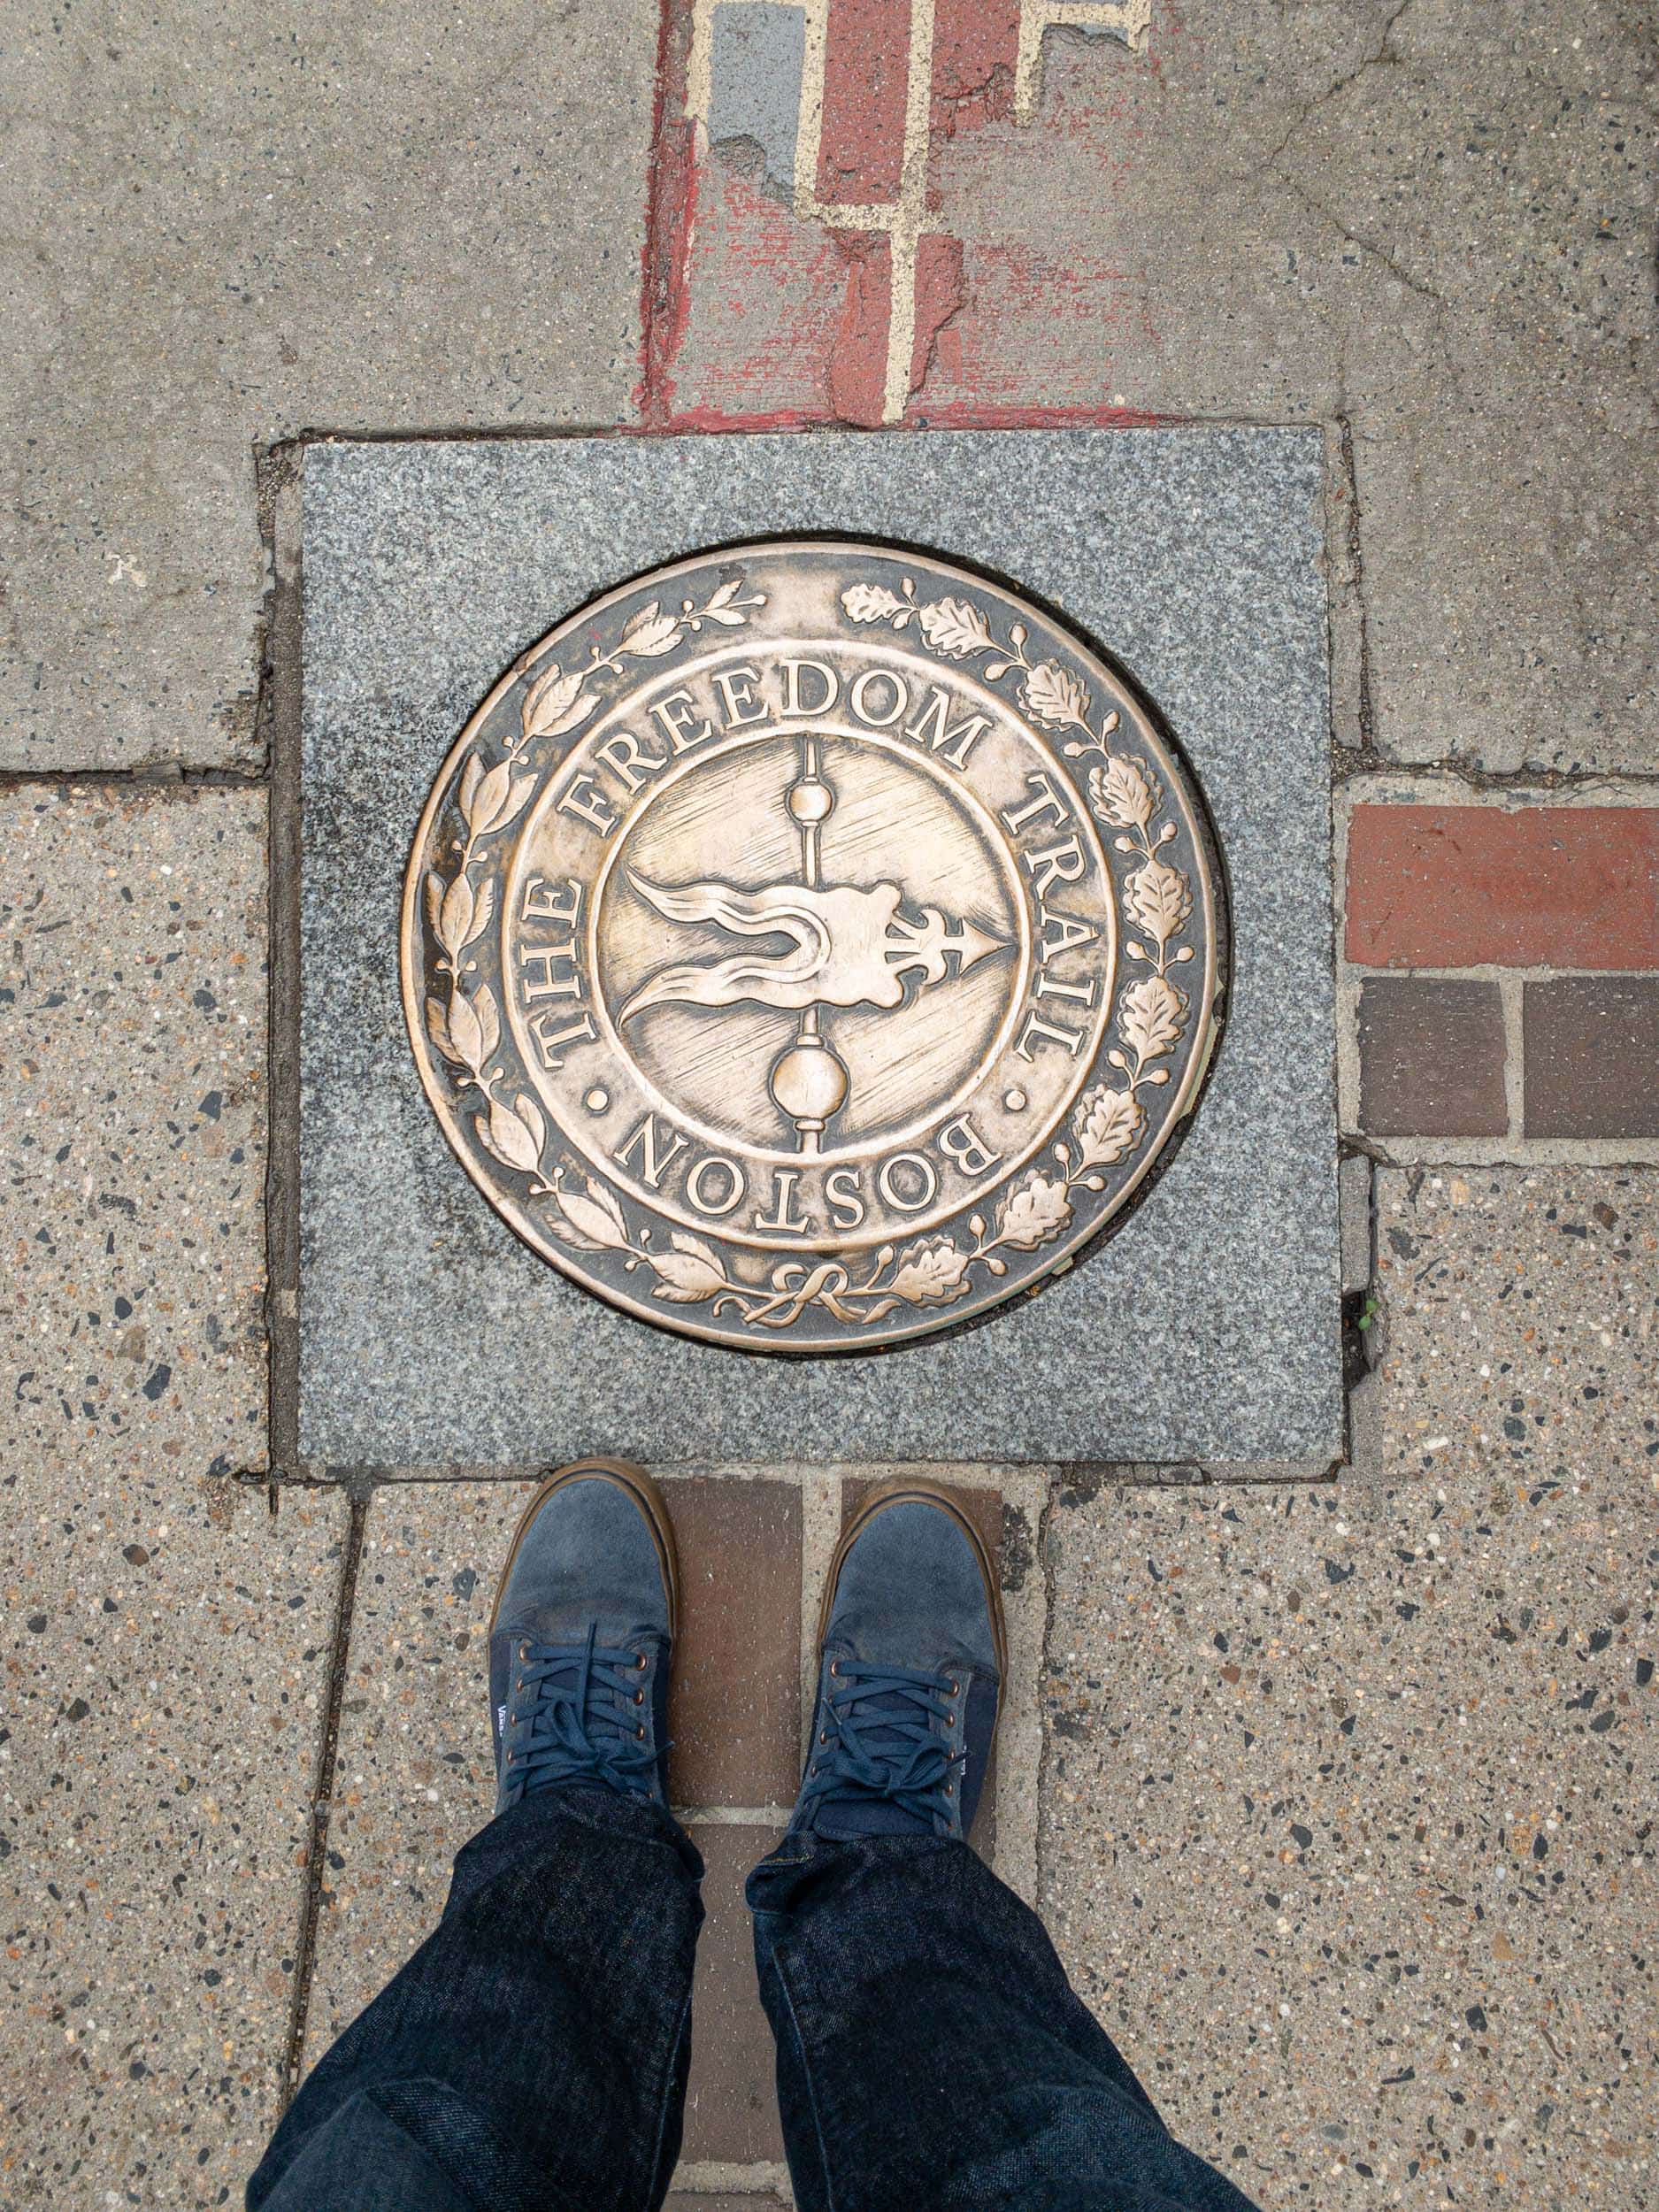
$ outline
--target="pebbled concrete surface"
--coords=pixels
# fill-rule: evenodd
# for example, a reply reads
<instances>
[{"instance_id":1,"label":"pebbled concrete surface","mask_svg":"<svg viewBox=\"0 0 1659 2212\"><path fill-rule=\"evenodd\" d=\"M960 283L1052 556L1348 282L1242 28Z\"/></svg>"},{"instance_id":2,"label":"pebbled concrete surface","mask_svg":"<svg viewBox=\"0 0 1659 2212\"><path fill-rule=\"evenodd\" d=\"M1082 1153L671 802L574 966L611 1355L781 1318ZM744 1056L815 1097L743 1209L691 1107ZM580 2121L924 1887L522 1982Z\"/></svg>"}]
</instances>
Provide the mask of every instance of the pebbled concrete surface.
<instances>
[{"instance_id":1,"label":"pebbled concrete surface","mask_svg":"<svg viewBox=\"0 0 1659 2212\"><path fill-rule=\"evenodd\" d=\"M1379 1177L1379 1226L1413 1240L1411 1286L1389 1290L1394 1340L1374 1380L1382 1448L1367 1478L1302 1490L1062 1490L1048 1537L1055 1598L1049 1639L1042 1847L1044 1909L1069 1968L1171 2123L1265 2205L1557 2207L1577 2200L1632 2212L1652 2199L1655 2119L1650 1807L1659 1783L1654 1720L1659 1475L1659 1177L1471 1173L1462 1199L1395 1171Z\"/></svg>"},{"instance_id":2,"label":"pebbled concrete surface","mask_svg":"<svg viewBox=\"0 0 1659 2212\"><path fill-rule=\"evenodd\" d=\"M357 16L307 0L275 17L240 2L213 14L53 8L19 0L0 35L11 96L0 183L0 296L13 343L0 377L0 559L9 590L0 674L0 767L237 764L257 758L254 700L263 578L252 449L309 428L445 428L614 422L626 412L637 366L640 267L657 35L654 0L592 10L514 0L483 15L436 0Z\"/></svg>"},{"instance_id":3,"label":"pebbled concrete surface","mask_svg":"<svg viewBox=\"0 0 1659 2212\"><path fill-rule=\"evenodd\" d=\"M321 1709L345 1525L343 1499L289 1494L273 1518L264 1491L223 1471L263 1464L265 1374L260 1322L264 1018L263 795L220 788L188 795L15 787L0 795L0 1124L6 1133L0 1231L11 1265L0 1312L0 1644L6 1686L0 1747L0 1995L5 2014L6 2090L0 2108L0 2195L8 2205L75 2207L139 2202L204 2208L230 2200L274 2118L292 1998Z\"/></svg>"},{"instance_id":4,"label":"pebbled concrete surface","mask_svg":"<svg viewBox=\"0 0 1659 2212\"><path fill-rule=\"evenodd\" d=\"M124 1453L182 1477L265 1466L264 1200L265 1071L265 794L256 790L201 789L186 795L119 785L53 790L21 785L0 793L0 932L7 972L0 992L0 1096L7 1170L0 1183L0 1234L12 1265L0 1310L4 1434L14 1471L74 1481L83 1463L117 1464Z\"/></svg>"}]
</instances>

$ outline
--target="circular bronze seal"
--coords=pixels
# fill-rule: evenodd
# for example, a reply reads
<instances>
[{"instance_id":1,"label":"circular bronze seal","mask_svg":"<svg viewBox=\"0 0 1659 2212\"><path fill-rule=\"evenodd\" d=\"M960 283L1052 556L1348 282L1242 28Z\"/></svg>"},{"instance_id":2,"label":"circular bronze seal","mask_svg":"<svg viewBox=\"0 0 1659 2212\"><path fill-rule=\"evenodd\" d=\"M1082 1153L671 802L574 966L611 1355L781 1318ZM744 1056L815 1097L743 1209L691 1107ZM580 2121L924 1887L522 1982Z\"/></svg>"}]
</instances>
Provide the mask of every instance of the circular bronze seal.
<instances>
[{"instance_id":1,"label":"circular bronze seal","mask_svg":"<svg viewBox=\"0 0 1659 2212\"><path fill-rule=\"evenodd\" d=\"M523 656L467 723L429 795L411 855L402 918L403 998L423 1083L451 1144L489 1202L534 1250L612 1304L686 1333L750 1350L866 1351L965 1320L1049 1276L1126 1207L1196 1097L1214 1038L1224 970L1223 916L1202 805L1177 757L1122 678L1044 611L972 572L873 544L772 542L736 549L661 570L592 603Z\"/></svg>"}]
</instances>

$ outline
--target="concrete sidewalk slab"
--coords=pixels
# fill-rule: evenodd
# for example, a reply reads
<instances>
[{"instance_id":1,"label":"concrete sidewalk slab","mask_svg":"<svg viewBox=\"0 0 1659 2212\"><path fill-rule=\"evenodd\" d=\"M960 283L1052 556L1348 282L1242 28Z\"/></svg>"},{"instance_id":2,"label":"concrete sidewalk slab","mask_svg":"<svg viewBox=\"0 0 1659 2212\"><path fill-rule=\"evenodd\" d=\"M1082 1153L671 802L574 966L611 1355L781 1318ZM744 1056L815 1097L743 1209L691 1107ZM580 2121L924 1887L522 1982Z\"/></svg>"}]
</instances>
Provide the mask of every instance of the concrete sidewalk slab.
<instances>
[{"instance_id":1,"label":"concrete sidewalk slab","mask_svg":"<svg viewBox=\"0 0 1659 2212\"><path fill-rule=\"evenodd\" d=\"M1339 2211L1383 2202L1640 2205L1650 2197L1654 2128L1651 1806L1659 1786L1655 1730L1655 1386L1659 1362L1659 1176L1471 1171L1462 1196L1397 1171L1379 1177L1379 1227L1392 1271L1393 1343L1376 1377L1382 1478L1294 1491L1062 1491L1048 1541L1053 1578L1042 1834L1043 1907L1069 1970L1174 2127L1268 2207L1310 2200Z\"/></svg>"},{"instance_id":2,"label":"concrete sidewalk slab","mask_svg":"<svg viewBox=\"0 0 1659 2212\"><path fill-rule=\"evenodd\" d=\"M305 464L300 1455L311 1468L526 1465L605 1445L647 1460L1331 1461L1340 1450L1329 878L1327 610L1321 546L1324 442L1310 431L1084 433L318 448ZM768 1362L667 1337L601 1304L522 1249L466 1182L419 1088L397 995L396 925L407 844L431 780L466 715L515 654L597 589L701 545L795 530L918 540L1005 572L1055 603L1118 657L1168 719L1205 789L1224 851L1231 895L1234 987L1216 1071L1185 1146L1130 1224L1079 1268L982 1329L878 1359Z\"/></svg>"},{"instance_id":3,"label":"concrete sidewalk slab","mask_svg":"<svg viewBox=\"0 0 1659 2212\"><path fill-rule=\"evenodd\" d=\"M253 452L310 427L433 429L613 423L626 414L638 370L641 271L657 25L656 0L549 14L526 0L467 15L429 0L354 15L307 0L278 18L241 0L211 12L58 12L27 0L8 12L4 46L12 107L0 190L0 272L12 342L0 381L7 460L0 544L9 596L0 705L0 767L244 765L260 758L256 700L264 569Z\"/></svg>"},{"instance_id":4,"label":"concrete sidewalk slab","mask_svg":"<svg viewBox=\"0 0 1659 2212\"><path fill-rule=\"evenodd\" d=\"M237 2197L276 2116L297 1965L318 1747L347 1516L343 1496L289 1493L274 1517L264 1488L225 1471L263 1464L264 797L257 791L8 790L0 807L0 920L10 957L0 1012L0 1105L7 1152L0 1216L12 1268L0 1321L0 1583L8 1737L0 1747L0 1880L7 2086L0 2148L8 2204L152 2202L202 2210Z\"/></svg>"}]
</instances>

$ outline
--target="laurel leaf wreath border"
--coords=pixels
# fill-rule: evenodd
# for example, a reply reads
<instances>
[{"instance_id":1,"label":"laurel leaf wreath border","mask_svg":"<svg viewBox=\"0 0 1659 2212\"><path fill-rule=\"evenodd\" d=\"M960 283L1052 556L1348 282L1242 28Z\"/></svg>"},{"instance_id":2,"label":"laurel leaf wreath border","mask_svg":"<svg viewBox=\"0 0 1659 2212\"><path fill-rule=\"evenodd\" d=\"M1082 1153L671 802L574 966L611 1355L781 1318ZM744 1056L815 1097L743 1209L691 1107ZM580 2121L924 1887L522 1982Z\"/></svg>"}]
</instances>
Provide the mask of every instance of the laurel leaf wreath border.
<instances>
[{"instance_id":1,"label":"laurel leaf wreath border","mask_svg":"<svg viewBox=\"0 0 1659 2212\"><path fill-rule=\"evenodd\" d=\"M744 579L728 579L701 608L687 600L672 615L654 601L631 617L609 654L595 643L587 664L567 671L551 663L525 691L519 735L488 770L476 749L464 766L457 801L465 834L454 875L429 868L422 885L422 908L449 996L426 995L427 1037L454 1071L457 1090L477 1087L486 1110L472 1116L479 1143L502 1166L526 1176L556 1237L573 1250L617 1253L627 1272L647 1268L656 1278L651 1295L672 1305L708 1304L711 1317L733 1308L745 1326L781 1330L815 1304L841 1322L867 1327L902 1307L940 1307L969 1294L977 1266L998 1279L1008 1271L1003 1252L1033 1252L1061 1234L1075 1215L1075 1189L1103 1190L1102 1169L1122 1161L1143 1141L1148 1123L1140 1090L1169 1083L1168 1058L1188 1027L1189 1001L1168 972L1196 956L1179 939L1193 911L1192 885L1162 854L1179 829L1163 816L1166 795L1147 759L1110 749L1120 717L1112 709L1096 725L1089 687L1063 663L1027 658L1028 631L1017 620L999 640L981 609L954 595L921 603L908 576L897 594L881 584L855 583L840 595L853 623L916 628L927 649L946 659L981 661L985 680L999 684L1016 671L1020 706L1046 731L1077 733L1062 748L1068 758L1100 757L1087 777L1086 801L1120 852L1133 857L1121 890L1125 916L1141 934L1125 944L1127 957L1147 969L1122 995L1110 1062L1120 1080L1091 1085L1073 1105L1067 1137L998 1201L989 1222L978 1212L967 1223L972 1245L942 1233L902 1248L885 1244L859 1279L838 1258L781 1263L763 1288L733 1279L715 1247L682 1231L671 1232L667 1250L654 1248L649 1226L633 1229L615 1192L563 1156L548 1168L546 1117L528 1092L505 1096L506 1070L489 1066L500 1041L500 1013L488 983L468 992L465 953L494 918L494 879L473 888L470 872L483 845L516 822L538 779L518 772L532 743L572 733L599 705L591 681L634 659L661 658L704 626L740 627L767 595L741 598Z\"/></svg>"}]
</instances>

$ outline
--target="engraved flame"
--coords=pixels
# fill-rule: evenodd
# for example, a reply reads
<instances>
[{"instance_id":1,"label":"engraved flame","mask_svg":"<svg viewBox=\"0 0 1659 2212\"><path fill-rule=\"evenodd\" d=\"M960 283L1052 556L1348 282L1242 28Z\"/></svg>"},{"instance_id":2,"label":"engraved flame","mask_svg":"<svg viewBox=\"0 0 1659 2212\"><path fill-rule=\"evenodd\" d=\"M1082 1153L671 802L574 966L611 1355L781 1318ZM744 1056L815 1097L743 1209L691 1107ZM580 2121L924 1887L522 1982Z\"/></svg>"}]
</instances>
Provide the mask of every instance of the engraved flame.
<instances>
[{"instance_id":1,"label":"engraved flame","mask_svg":"<svg viewBox=\"0 0 1659 2212\"><path fill-rule=\"evenodd\" d=\"M895 1009L904 1002L906 972L919 970L923 988L945 979L953 953L959 976L1004 944L965 919L952 927L938 908L926 907L918 922L901 915L902 889L885 881L869 888L779 885L749 893L718 881L664 887L629 870L629 880L638 894L665 919L680 924L711 923L739 936L788 938L790 949L775 954L741 953L721 961L672 963L645 981L619 1011L621 1024L655 1006L675 1002L718 1008L749 1002L797 1011L817 1003Z\"/></svg>"}]
</instances>

